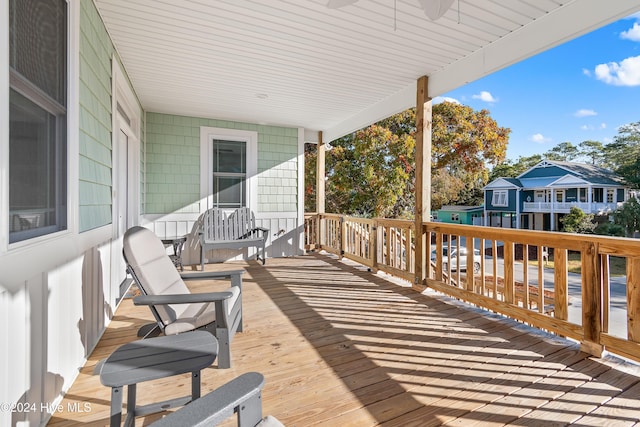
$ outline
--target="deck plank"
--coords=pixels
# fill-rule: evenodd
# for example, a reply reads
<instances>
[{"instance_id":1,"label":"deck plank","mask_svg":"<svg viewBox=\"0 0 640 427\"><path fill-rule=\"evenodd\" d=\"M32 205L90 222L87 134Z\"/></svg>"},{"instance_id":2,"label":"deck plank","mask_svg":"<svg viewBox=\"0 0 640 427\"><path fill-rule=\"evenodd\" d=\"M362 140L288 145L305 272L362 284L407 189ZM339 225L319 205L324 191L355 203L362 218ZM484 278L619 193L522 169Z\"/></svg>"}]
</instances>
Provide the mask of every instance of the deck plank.
<instances>
[{"instance_id":1,"label":"deck plank","mask_svg":"<svg viewBox=\"0 0 640 427\"><path fill-rule=\"evenodd\" d=\"M597 425L606 419L608 425L631 425L640 422L640 408L638 403L639 377L610 361L605 363L579 351L579 345L532 330L526 326L428 291L420 295L404 284L371 273L353 263L328 256L315 254L296 258L269 259L265 267L255 262L207 265L207 270L246 268L243 284L244 332L236 334L232 346L233 368L219 371L215 365L202 371L203 394L248 370L264 373L267 382L263 394L264 413L276 415L286 426L339 426L534 425ZM137 329L153 319L148 309L124 300L117 310L113 320L62 402L63 411L52 416L49 426L108 426L110 390L100 384L98 375L93 374L97 364L120 345L135 340ZM140 384L138 395L142 404L187 394L191 379L186 375ZM189 282L194 291L211 291L225 283ZM136 426L147 425L162 414L136 419ZM74 405L89 404L90 412L73 411Z\"/></svg>"}]
</instances>

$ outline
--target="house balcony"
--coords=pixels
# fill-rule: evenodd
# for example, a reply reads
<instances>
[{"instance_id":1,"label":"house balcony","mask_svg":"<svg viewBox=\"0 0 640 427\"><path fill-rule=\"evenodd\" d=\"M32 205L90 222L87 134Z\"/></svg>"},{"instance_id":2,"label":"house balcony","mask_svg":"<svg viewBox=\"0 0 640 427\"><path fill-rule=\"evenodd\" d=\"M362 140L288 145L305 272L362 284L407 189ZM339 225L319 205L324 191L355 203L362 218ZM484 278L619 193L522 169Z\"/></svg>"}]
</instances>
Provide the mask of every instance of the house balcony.
<instances>
[{"instance_id":1,"label":"house balcony","mask_svg":"<svg viewBox=\"0 0 640 427\"><path fill-rule=\"evenodd\" d=\"M572 202L523 202L523 213L548 213L552 212L559 213L568 213L572 207L579 207L584 213L601 215L610 213L622 206L623 202L605 203L594 203Z\"/></svg>"},{"instance_id":2,"label":"house balcony","mask_svg":"<svg viewBox=\"0 0 640 427\"><path fill-rule=\"evenodd\" d=\"M203 394L248 370L264 373L263 412L277 417L286 425L348 425L423 426L448 424L465 425L601 425L605 424L636 425L640 420L640 368L629 360L640 358L640 285L640 248L635 240L424 222L428 252L435 248L436 259L426 264L426 279L415 286L414 225L409 221L352 218L338 215L307 215L305 236L308 247L319 251L302 257L268 259L265 267L254 261L206 265L210 270L244 268L244 332L236 334L232 346L233 368L221 371L213 366L202 371ZM48 425L53 426L101 426L109 424L110 389L101 385L94 367L122 344L138 339L136 329L153 320L150 311L126 299ZM137 392L141 404L182 395L190 383L190 375L140 384ZM443 263L442 248L481 248L480 268L475 270L471 256L455 270ZM624 280L614 274L614 258L625 259L627 275ZM194 283L193 291L213 290L209 282ZM576 274L569 265L578 257L581 270ZM160 415L140 419L136 425L147 425ZM69 409L90 408L82 412Z\"/></svg>"}]
</instances>

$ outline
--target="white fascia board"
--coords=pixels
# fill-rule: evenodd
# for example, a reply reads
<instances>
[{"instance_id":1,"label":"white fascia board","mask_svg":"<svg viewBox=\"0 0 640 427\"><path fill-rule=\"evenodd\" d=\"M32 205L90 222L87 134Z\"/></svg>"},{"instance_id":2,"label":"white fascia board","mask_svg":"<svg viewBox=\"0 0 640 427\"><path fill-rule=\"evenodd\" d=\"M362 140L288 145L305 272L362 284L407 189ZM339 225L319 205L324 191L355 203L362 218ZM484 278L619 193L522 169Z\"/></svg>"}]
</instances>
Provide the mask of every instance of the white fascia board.
<instances>
[{"instance_id":1,"label":"white fascia board","mask_svg":"<svg viewBox=\"0 0 640 427\"><path fill-rule=\"evenodd\" d=\"M640 8L640 0L573 0L555 11L540 18L462 59L429 77L429 96L433 97L438 96L542 52L585 34L596 29L637 12Z\"/></svg>"},{"instance_id":2,"label":"white fascia board","mask_svg":"<svg viewBox=\"0 0 640 427\"><path fill-rule=\"evenodd\" d=\"M574 175L568 174L559 178L555 181L547 185L547 187L562 187L578 185L590 185L590 182L579 177Z\"/></svg>"},{"instance_id":3,"label":"white fascia board","mask_svg":"<svg viewBox=\"0 0 640 427\"><path fill-rule=\"evenodd\" d=\"M519 189L520 187L502 178L497 178L497 179L486 185L483 189L484 190L495 189Z\"/></svg>"},{"instance_id":4,"label":"white fascia board","mask_svg":"<svg viewBox=\"0 0 640 427\"><path fill-rule=\"evenodd\" d=\"M552 13L544 16L435 73L429 75L427 96L434 98L483 77L615 21L637 12L640 8L640 0L573 0ZM422 76L416 75L414 81L403 89L337 124L324 130L323 139L328 142L363 128L399 112L415 106L417 81Z\"/></svg>"}]
</instances>

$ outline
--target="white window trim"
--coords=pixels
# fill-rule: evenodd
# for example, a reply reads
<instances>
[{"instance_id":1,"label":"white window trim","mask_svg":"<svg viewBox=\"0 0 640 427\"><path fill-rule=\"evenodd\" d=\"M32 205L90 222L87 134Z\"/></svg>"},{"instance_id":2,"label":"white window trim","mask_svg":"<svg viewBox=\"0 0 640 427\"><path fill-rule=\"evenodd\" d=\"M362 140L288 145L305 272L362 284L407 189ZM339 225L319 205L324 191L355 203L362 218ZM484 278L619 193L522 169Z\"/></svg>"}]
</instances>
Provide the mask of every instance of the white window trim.
<instances>
[{"instance_id":1,"label":"white window trim","mask_svg":"<svg viewBox=\"0 0 640 427\"><path fill-rule=\"evenodd\" d=\"M509 203L509 197L508 190L494 190L492 196L492 206L501 207L508 207Z\"/></svg>"},{"instance_id":2,"label":"white window trim","mask_svg":"<svg viewBox=\"0 0 640 427\"><path fill-rule=\"evenodd\" d=\"M208 127L200 127L200 214L213 206L212 184L209 178L212 173L212 141L216 139L230 141L246 142L246 207L250 208L254 213L257 213L258 200L257 193L257 153L258 133L254 131L249 131L232 129Z\"/></svg>"}]
</instances>

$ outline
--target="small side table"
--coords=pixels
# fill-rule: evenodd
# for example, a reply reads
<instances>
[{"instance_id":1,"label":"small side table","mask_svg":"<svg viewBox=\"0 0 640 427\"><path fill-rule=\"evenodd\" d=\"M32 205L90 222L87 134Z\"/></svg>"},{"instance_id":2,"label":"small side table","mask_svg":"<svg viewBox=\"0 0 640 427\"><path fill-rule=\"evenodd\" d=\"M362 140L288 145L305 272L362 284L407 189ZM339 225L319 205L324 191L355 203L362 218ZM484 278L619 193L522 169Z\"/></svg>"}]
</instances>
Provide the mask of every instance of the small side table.
<instances>
[{"instance_id":1,"label":"small side table","mask_svg":"<svg viewBox=\"0 0 640 427\"><path fill-rule=\"evenodd\" d=\"M182 259L182 250L187 238L186 234L181 236L168 236L161 239L162 243L167 246L171 245L173 248L174 254L170 256L171 260L177 268L179 267L181 271L185 271L184 270Z\"/></svg>"},{"instance_id":2,"label":"small side table","mask_svg":"<svg viewBox=\"0 0 640 427\"><path fill-rule=\"evenodd\" d=\"M127 386L127 415L124 426L134 426L136 417L163 411L173 407L182 406L200 397L200 371L213 363L218 353L218 341L211 333L204 331L195 331L182 334L145 339L125 344L112 353L105 361L101 369L100 378L102 384L112 388L111 395L110 427L120 427L122 411L123 386ZM136 407L136 387L138 383L181 374L190 372L192 375L192 395Z\"/></svg>"}]
</instances>

